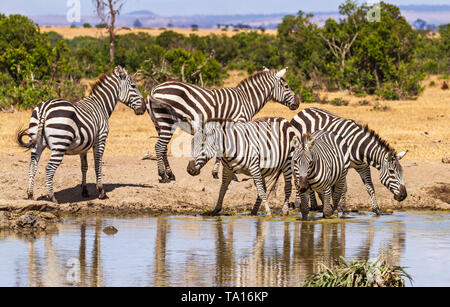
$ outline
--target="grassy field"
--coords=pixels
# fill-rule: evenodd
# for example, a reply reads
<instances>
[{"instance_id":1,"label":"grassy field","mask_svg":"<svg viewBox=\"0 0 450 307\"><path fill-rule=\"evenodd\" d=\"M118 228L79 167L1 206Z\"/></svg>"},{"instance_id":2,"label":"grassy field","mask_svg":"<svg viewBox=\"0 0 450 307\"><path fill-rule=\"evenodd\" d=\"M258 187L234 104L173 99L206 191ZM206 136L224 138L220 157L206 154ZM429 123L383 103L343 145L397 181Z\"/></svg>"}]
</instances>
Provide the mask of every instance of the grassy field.
<instances>
[{"instance_id":1,"label":"grassy field","mask_svg":"<svg viewBox=\"0 0 450 307\"><path fill-rule=\"evenodd\" d=\"M230 30L226 31L223 31L219 29L199 29L195 31L192 31L191 28L122 28L117 30L117 35L121 35L131 33L137 33L141 32L156 36L166 30L170 30L186 35L195 34L201 36L206 36L212 34L220 35L224 34L228 36L232 36L238 33L243 32L247 32L251 30L240 30L239 32ZM103 37L109 37L106 29L76 27L76 28L57 26L40 26L41 32L48 32L53 31L63 36L64 38L71 39L78 36L86 36L98 38ZM276 34L276 29L269 29L265 30L265 34Z\"/></svg>"},{"instance_id":2,"label":"grassy field","mask_svg":"<svg viewBox=\"0 0 450 307\"><path fill-rule=\"evenodd\" d=\"M437 76L431 76L424 81L426 88L417 100L383 101L371 96L360 98L351 96L344 92L320 92L321 97L330 100L339 97L349 101L348 106L334 106L329 104L307 103L302 103L297 111L290 111L287 107L271 102L263 108L257 116L279 116L290 119L298 112L305 108L312 107L319 107L330 111L338 115L356 120L361 123L367 124L384 138L398 151L409 149L407 160L418 161L428 164L440 164L442 157L450 155L450 92L441 90L440 86L442 82ZM122 156L139 157L146 151L154 152L154 145L157 139L149 137L157 135L149 115L135 116L131 109L119 104L110 121L110 135L107 144L105 156ZM12 113L0 113L0 155L24 151L15 144L15 132L20 127L28 126L29 119L32 110L25 110ZM238 82L247 76L245 72L231 71L225 83L227 87L235 86ZM435 80L436 86L428 86L431 80ZM368 105L360 105L365 100Z\"/></svg>"}]
</instances>

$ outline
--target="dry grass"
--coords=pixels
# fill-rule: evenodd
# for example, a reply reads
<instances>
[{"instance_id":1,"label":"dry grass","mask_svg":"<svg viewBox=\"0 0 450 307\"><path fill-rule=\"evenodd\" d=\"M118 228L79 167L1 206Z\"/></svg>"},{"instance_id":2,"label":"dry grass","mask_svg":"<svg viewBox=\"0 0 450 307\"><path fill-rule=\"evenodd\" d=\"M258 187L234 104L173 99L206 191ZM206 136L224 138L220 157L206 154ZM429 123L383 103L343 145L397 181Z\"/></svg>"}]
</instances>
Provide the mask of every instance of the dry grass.
<instances>
[{"instance_id":1,"label":"dry grass","mask_svg":"<svg viewBox=\"0 0 450 307\"><path fill-rule=\"evenodd\" d=\"M349 106L334 106L314 103L310 104L302 103L298 111L291 111L286 107L276 103L270 103L256 116L279 116L290 119L302 109L313 106L325 109L341 116L354 119L362 123L366 123L399 151L409 149L407 160L419 161L432 164L441 164L442 157L450 154L450 92L439 89L442 82L435 75L424 81L427 88L417 100L391 101L376 100L376 97L370 97L358 98L342 92L320 93L322 96L327 95L328 101L340 96L349 101ZM105 156L122 156L139 157L147 150L154 151L154 146L156 139L149 137L157 135L149 115L135 116L133 111L124 106L120 103L110 119L110 135L107 144ZM31 110L12 113L0 113L0 155L23 151L15 143L14 135L18 127L28 125ZM234 86L247 75L243 72L231 71L229 79L225 81L225 86ZM372 109L375 104L389 107L384 111L376 111ZM359 102L366 99L370 104L361 106ZM431 80L435 80L436 85L432 87L427 86Z\"/></svg>"},{"instance_id":2,"label":"dry grass","mask_svg":"<svg viewBox=\"0 0 450 307\"><path fill-rule=\"evenodd\" d=\"M131 33L137 33L141 32L156 36L165 31L166 30L171 30L182 34L187 36L191 34L195 34L199 36L206 36L212 34L220 35L224 34L228 36L232 36L238 33L243 32L247 32L251 30L241 30L238 32L230 30L224 31L217 29L198 29L197 31L193 31L189 28L128 28L126 29L122 28L117 30L117 34L120 35ZM67 39L71 39L78 36L86 36L93 37L97 38L108 37L107 29L89 28L85 28L79 27L75 28L58 26L41 26L40 28L43 33L53 31L61 35ZM276 29L267 29L264 33L276 35Z\"/></svg>"}]
</instances>

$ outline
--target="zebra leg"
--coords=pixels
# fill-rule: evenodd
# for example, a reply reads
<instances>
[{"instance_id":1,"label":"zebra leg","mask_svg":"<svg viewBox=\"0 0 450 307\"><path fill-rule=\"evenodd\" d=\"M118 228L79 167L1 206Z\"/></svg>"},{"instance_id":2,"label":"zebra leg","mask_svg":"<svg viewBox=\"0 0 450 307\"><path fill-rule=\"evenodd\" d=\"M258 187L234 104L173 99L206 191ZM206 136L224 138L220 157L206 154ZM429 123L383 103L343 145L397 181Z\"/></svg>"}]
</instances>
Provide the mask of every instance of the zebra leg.
<instances>
[{"instance_id":1,"label":"zebra leg","mask_svg":"<svg viewBox=\"0 0 450 307\"><path fill-rule=\"evenodd\" d=\"M44 148L43 146L38 146L36 147L31 149L31 156L29 170L29 183L27 191L27 195L28 199L33 199L34 181L34 180L41 154Z\"/></svg>"},{"instance_id":2,"label":"zebra leg","mask_svg":"<svg viewBox=\"0 0 450 307\"><path fill-rule=\"evenodd\" d=\"M340 207L343 214L345 214L349 212L346 207L346 200L347 186L347 182L345 179L344 190L340 199Z\"/></svg>"},{"instance_id":3,"label":"zebra leg","mask_svg":"<svg viewBox=\"0 0 450 307\"><path fill-rule=\"evenodd\" d=\"M338 216L338 206L340 201L346 190L346 180L345 176L342 176L336 183L333 187L332 192L333 209L333 213L331 214Z\"/></svg>"},{"instance_id":4,"label":"zebra leg","mask_svg":"<svg viewBox=\"0 0 450 307\"><path fill-rule=\"evenodd\" d=\"M323 217L325 218L329 218L333 213L333 209L331 205L331 187L328 186L323 192L322 194L323 210Z\"/></svg>"},{"instance_id":5,"label":"zebra leg","mask_svg":"<svg viewBox=\"0 0 450 307\"><path fill-rule=\"evenodd\" d=\"M85 153L81 154L80 155L81 164L82 180L82 185L81 183L82 189L82 196L85 197L89 197L89 194L87 189L86 180L86 174L88 169L87 154Z\"/></svg>"},{"instance_id":6,"label":"zebra leg","mask_svg":"<svg viewBox=\"0 0 450 307\"><path fill-rule=\"evenodd\" d=\"M310 209L309 204L309 195L311 195L307 192L300 194L300 200L299 211L300 211L302 216L302 220L307 220Z\"/></svg>"},{"instance_id":7,"label":"zebra leg","mask_svg":"<svg viewBox=\"0 0 450 307\"><path fill-rule=\"evenodd\" d=\"M218 174L220 166L221 159L218 157L216 157L216 160L212 171L212 175L214 179L218 179ZM237 177L236 174L233 173L232 181L240 182L239 181Z\"/></svg>"},{"instance_id":8,"label":"zebra leg","mask_svg":"<svg viewBox=\"0 0 450 307\"><path fill-rule=\"evenodd\" d=\"M169 129L169 136L166 132L165 134L159 133L158 138L158 140L155 146L155 150L157 158L157 162L159 181L161 183L166 183L170 182L170 178L167 175L166 169L166 165L169 166L169 164L167 158L167 146L170 141L173 134ZM172 171L170 169L170 173L171 173L173 177L173 181L175 178L173 175Z\"/></svg>"},{"instance_id":9,"label":"zebra leg","mask_svg":"<svg viewBox=\"0 0 450 307\"><path fill-rule=\"evenodd\" d=\"M317 202L316 196L314 191L310 191L309 195L311 206L311 211L319 211L323 210L323 207L319 206Z\"/></svg>"},{"instance_id":10,"label":"zebra leg","mask_svg":"<svg viewBox=\"0 0 450 307\"><path fill-rule=\"evenodd\" d=\"M215 208L212 212L212 216L217 214L221 211L223 200L229 185L232 179L233 173L230 169L226 168L223 169L222 178L222 182L219 195Z\"/></svg>"},{"instance_id":11,"label":"zebra leg","mask_svg":"<svg viewBox=\"0 0 450 307\"><path fill-rule=\"evenodd\" d=\"M52 149L50 159L46 167L46 178L48 194L48 200L57 203L57 201L54 195L53 184L53 180L54 174L56 170L61 163L64 155L66 151L66 149Z\"/></svg>"},{"instance_id":12,"label":"zebra leg","mask_svg":"<svg viewBox=\"0 0 450 307\"><path fill-rule=\"evenodd\" d=\"M258 195L261 199L265 207L266 214L269 216L271 215L271 210L268 204L266 194L265 181L261 174L259 167L259 163L257 163L255 167L250 169L257 191Z\"/></svg>"},{"instance_id":13,"label":"zebra leg","mask_svg":"<svg viewBox=\"0 0 450 307\"><path fill-rule=\"evenodd\" d=\"M292 174L290 166L291 164L289 161L286 166L283 172L285 183L284 189L285 193L284 206L283 204L282 213L284 215L288 215L289 213L289 201L292 191Z\"/></svg>"},{"instance_id":14,"label":"zebra leg","mask_svg":"<svg viewBox=\"0 0 450 307\"><path fill-rule=\"evenodd\" d=\"M93 150L95 167L96 177L96 184L99 194L98 198L101 199L106 199L107 197L106 193L103 187L102 180L102 157L104 152L105 146L105 140L101 140L103 141L98 141L94 146Z\"/></svg>"},{"instance_id":15,"label":"zebra leg","mask_svg":"<svg viewBox=\"0 0 450 307\"><path fill-rule=\"evenodd\" d=\"M214 179L218 179L219 177L218 178L218 173L220 165L220 158L218 157L216 157L215 163L212 171L212 175Z\"/></svg>"},{"instance_id":16,"label":"zebra leg","mask_svg":"<svg viewBox=\"0 0 450 307\"><path fill-rule=\"evenodd\" d=\"M167 156L167 150L166 153L163 157L164 165L165 167L166 177L168 181L168 182L177 180L176 179L175 176L172 171L169 164Z\"/></svg>"},{"instance_id":17,"label":"zebra leg","mask_svg":"<svg viewBox=\"0 0 450 307\"><path fill-rule=\"evenodd\" d=\"M375 192L371 177L370 169L369 165L365 167L360 169L356 169L364 183L368 193L369 193L371 199L372 205L372 211L376 213L376 215L380 215L381 211L377 203Z\"/></svg>"},{"instance_id":18,"label":"zebra leg","mask_svg":"<svg viewBox=\"0 0 450 307\"><path fill-rule=\"evenodd\" d=\"M257 215L257 213L258 211L262 200L261 199L258 195L254 205L251 212L251 215Z\"/></svg>"}]
</instances>

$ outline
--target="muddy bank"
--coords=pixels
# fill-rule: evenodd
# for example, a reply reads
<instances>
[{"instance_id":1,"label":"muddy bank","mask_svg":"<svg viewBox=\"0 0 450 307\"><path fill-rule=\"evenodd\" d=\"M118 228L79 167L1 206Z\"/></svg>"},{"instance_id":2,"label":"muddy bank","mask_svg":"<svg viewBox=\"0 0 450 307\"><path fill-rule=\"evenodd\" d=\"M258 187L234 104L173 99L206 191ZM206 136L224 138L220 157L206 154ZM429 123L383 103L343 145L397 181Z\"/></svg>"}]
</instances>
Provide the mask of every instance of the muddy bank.
<instances>
[{"instance_id":1,"label":"muddy bank","mask_svg":"<svg viewBox=\"0 0 450 307\"><path fill-rule=\"evenodd\" d=\"M133 215L138 214L161 215L197 215L213 209L217 200L221 181L211 178L212 161L207 165L199 176L192 177L186 173L187 158L169 158L173 170L178 181L160 185L157 178L156 161L150 160L139 160L138 156L106 158L103 167L103 183L109 199L103 200L97 199L92 156L89 160L88 183L89 198L82 198L80 185L81 177L79 157L66 156L62 164L56 173L54 183L55 195L59 203L55 204L45 201L45 165L48 159L44 156L41 160L35 182L35 200L25 200L28 181L28 154L0 157L1 172L0 177L0 211L18 215L22 215L30 211L51 213L57 216L91 214ZM425 165L420 162L406 160L403 164L408 197L405 201L399 203L393 199L393 195L379 182L378 171L373 170L372 174L379 206L384 210L417 209L450 210L450 165L446 164ZM224 214L249 213L256 198L256 191L252 179L244 182L232 182L225 197L223 208ZM356 210L369 211L371 207L370 199L358 174L352 169L348 176L348 187L347 204L349 209ZM281 178L276 191L269 196L269 202L275 213L281 211L283 199L283 179ZM245 178L239 175L239 179Z\"/></svg>"}]
</instances>

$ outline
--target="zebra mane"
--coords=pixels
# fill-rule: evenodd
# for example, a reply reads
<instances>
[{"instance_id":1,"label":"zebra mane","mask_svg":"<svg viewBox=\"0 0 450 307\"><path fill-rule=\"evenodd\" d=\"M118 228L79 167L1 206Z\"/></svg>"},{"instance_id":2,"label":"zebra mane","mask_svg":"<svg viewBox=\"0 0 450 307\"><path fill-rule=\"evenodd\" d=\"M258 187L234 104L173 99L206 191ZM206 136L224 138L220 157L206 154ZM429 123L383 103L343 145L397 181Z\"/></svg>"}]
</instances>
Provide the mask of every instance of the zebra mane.
<instances>
[{"instance_id":1,"label":"zebra mane","mask_svg":"<svg viewBox=\"0 0 450 307\"><path fill-rule=\"evenodd\" d=\"M244 79L240 81L236 87L238 87L243 84L254 78L263 74L268 73L267 71L258 71L256 72ZM269 73L275 73L276 70L272 69L271 69Z\"/></svg>"},{"instance_id":2,"label":"zebra mane","mask_svg":"<svg viewBox=\"0 0 450 307\"><path fill-rule=\"evenodd\" d=\"M369 128L367 124L364 125L358 124L364 131L365 133L370 135L370 137L375 139L378 145L379 145L389 152L396 153L395 149L392 148L388 142L380 137L375 131L370 128Z\"/></svg>"},{"instance_id":3,"label":"zebra mane","mask_svg":"<svg viewBox=\"0 0 450 307\"><path fill-rule=\"evenodd\" d=\"M221 123L228 122L236 122L233 119L229 118L211 118L207 120L206 120L205 124L211 122L217 122Z\"/></svg>"},{"instance_id":4,"label":"zebra mane","mask_svg":"<svg viewBox=\"0 0 450 307\"><path fill-rule=\"evenodd\" d=\"M112 70L107 73L102 73L91 87L90 93L88 94L92 94L97 87L101 84L104 83L102 82L114 72Z\"/></svg>"}]
</instances>

